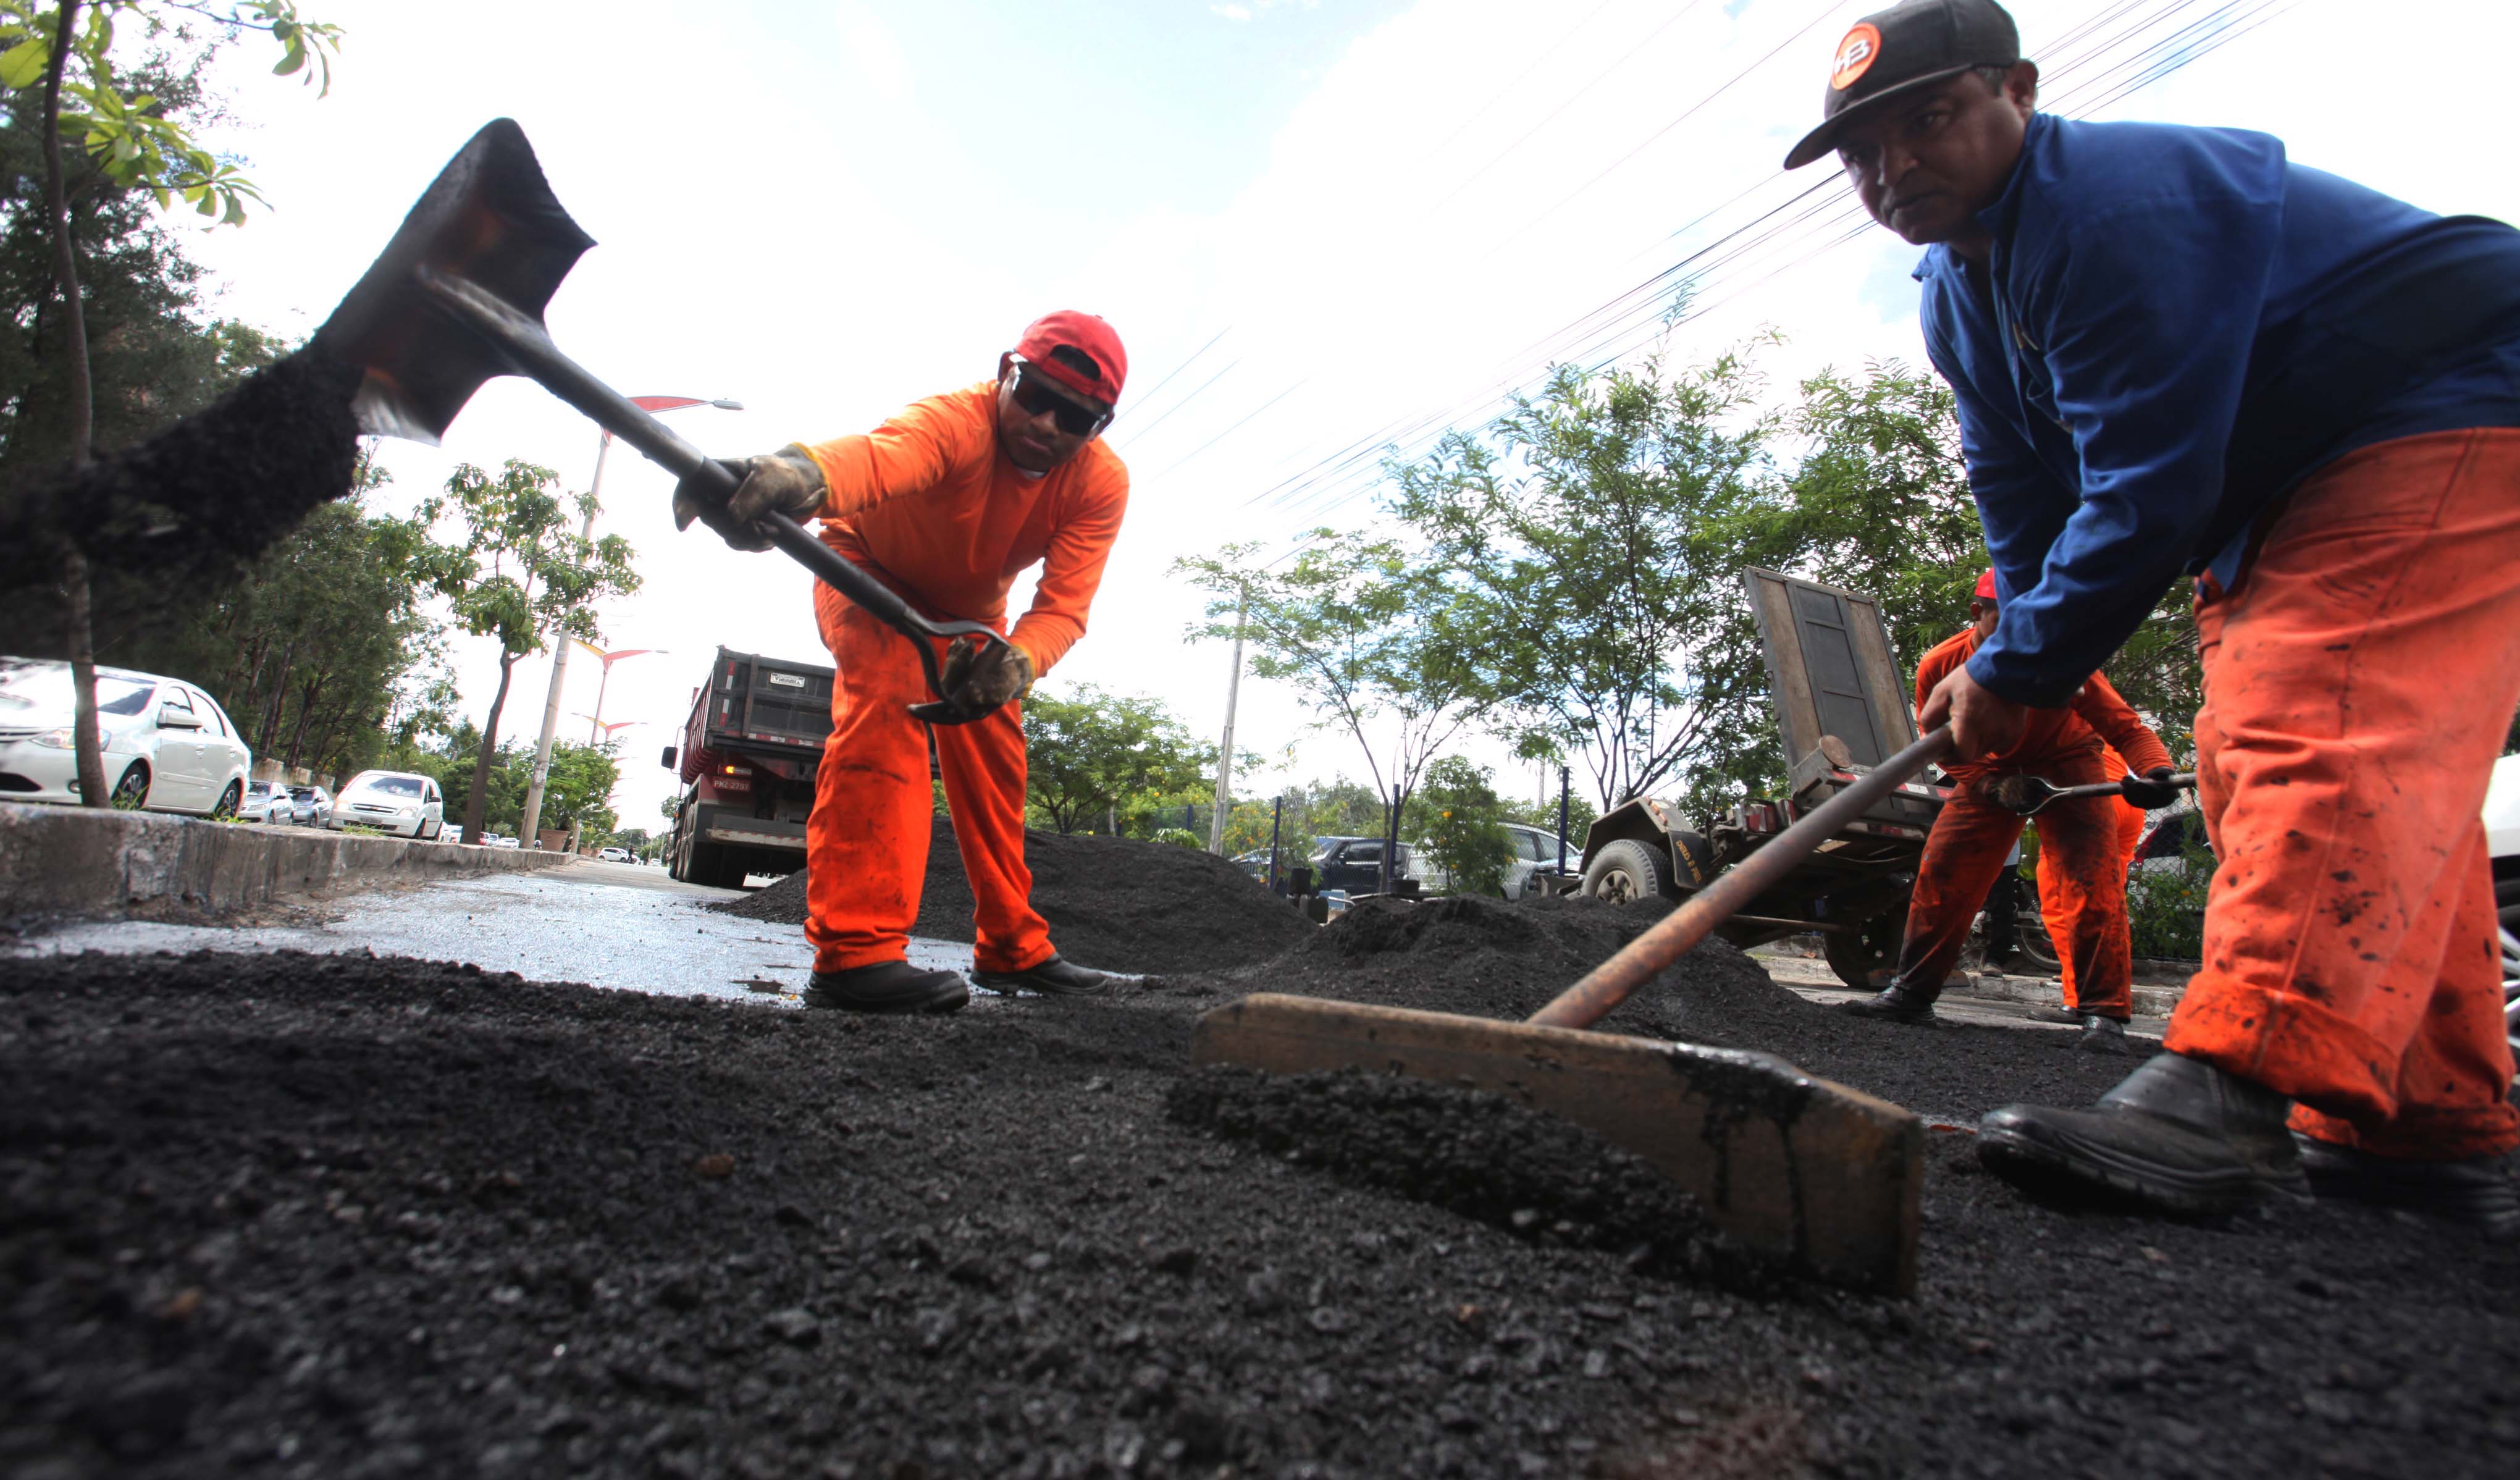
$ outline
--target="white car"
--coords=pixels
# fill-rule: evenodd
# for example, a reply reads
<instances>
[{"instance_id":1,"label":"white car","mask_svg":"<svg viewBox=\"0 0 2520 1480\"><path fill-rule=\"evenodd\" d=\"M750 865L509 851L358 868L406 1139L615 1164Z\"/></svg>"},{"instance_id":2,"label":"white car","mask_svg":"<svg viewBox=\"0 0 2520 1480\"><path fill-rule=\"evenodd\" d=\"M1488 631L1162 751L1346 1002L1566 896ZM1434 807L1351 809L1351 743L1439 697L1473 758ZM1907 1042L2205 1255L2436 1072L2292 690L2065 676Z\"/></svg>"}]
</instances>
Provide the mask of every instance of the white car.
<instances>
[{"instance_id":1,"label":"white car","mask_svg":"<svg viewBox=\"0 0 2520 1480\"><path fill-rule=\"evenodd\" d=\"M634 862L630 850L617 846L607 846L600 849L597 856L602 861L626 864Z\"/></svg>"},{"instance_id":2,"label":"white car","mask_svg":"<svg viewBox=\"0 0 2520 1480\"><path fill-rule=\"evenodd\" d=\"M385 771L367 771L352 778L335 798L326 826L336 831L353 824L399 835L426 840L437 838L443 827L443 799L433 779L423 775Z\"/></svg>"},{"instance_id":3,"label":"white car","mask_svg":"<svg viewBox=\"0 0 2520 1480\"><path fill-rule=\"evenodd\" d=\"M227 817L236 815L246 795L251 759L248 748L219 705L198 687L156 675L101 666L96 679L99 735L112 800L118 807ZM78 801L72 731L74 701L69 663L0 656L0 800L66 803Z\"/></svg>"},{"instance_id":4,"label":"white car","mask_svg":"<svg viewBox=\"0 0 2520 1480\"><path fill-rule=\"evenodd\" d=\"M1560 849L1555 832L1524 825L1505 824L1513 847L1512 861L1502 882L1505 898L1516 901L1532 890L1531 880L1536 874L1581 873L1583 844L1581 836L1570 836L1563 851L1564 868L1560 868Z\"/></svg>"}]
</instances>

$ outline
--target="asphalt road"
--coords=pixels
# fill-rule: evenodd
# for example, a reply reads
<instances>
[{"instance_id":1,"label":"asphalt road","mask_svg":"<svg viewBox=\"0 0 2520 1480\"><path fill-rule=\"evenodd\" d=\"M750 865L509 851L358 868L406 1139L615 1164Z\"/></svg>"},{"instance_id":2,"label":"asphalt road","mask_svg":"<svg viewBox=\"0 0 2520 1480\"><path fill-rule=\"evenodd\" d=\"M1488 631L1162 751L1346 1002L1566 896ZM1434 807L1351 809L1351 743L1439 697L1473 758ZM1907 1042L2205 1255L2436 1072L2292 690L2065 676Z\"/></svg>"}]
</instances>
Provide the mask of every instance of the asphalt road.
<instances>
[{"instance_id":1,"label":"asphalt road","mask_svg":"<svg viewBox=\"0 0 2520 1480\"><path fill-rule=\"evenodd\" d=\"M657 993L796 1003L810 972L812 952L799 930L713 913L704 906L738 892L674 882L662 869L581 860L555 870L438 882L372 893L327 904L296 923L213 926L113 921L74 923L0 945L0 955L20 957L97 951L120 954L191 950L352 952L464 963L526 977ZM913 939L910 959L922 965L963 970L971 964L968 945Z\"/></svg>"}]
</instances>

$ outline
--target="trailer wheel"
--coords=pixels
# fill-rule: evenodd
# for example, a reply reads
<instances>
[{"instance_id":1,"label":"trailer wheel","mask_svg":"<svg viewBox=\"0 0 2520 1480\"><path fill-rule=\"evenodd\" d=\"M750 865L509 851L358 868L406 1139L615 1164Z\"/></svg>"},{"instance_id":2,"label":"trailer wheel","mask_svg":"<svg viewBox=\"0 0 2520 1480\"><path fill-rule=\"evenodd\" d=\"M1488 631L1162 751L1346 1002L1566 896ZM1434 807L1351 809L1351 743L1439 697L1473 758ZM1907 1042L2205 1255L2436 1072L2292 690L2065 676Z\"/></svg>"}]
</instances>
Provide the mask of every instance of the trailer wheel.
<instances>
[{"instance_id":1,"label":"trailer wheel","mask_svg":"<svg viewBox=\"0 0 2520 1480\"><path fill-rule=\"evenodd\" d=\"M1822 932L1823 957L1834 974L1848 986L1871 991L1882 984L1876 975L1895 968L1905 932L1907 910L1903 908L1864 920L1855 930Z\"/></svg>"},{"instance_id":2,"label":"trailer wheel","mask_svg":"<svg viewBox=\"0 0 2520 1480\"><path fill-rule=\"evenodd\" d=\"M1669 862L1645 844L1631 838L1607 842L1585 866L1582 891L1589 896L1622 904L1652 897L1669 897L1673 892Z\"/></svg>"}]
</instances>

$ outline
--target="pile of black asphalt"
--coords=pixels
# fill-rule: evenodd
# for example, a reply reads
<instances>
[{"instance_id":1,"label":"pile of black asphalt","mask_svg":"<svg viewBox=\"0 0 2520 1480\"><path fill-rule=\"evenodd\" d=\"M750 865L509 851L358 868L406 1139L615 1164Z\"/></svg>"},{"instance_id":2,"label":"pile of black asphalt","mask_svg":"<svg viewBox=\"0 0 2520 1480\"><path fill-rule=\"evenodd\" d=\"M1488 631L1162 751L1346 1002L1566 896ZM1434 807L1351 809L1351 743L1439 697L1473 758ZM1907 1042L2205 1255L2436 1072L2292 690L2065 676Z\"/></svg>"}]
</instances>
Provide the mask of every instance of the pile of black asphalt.
<instances>
[{"instance_id":1,"label":"pile of black asphalt","mask_svg":"<svg viewBox=\"0 0 2520 1480\"><path fill-rule=\"evenodd\" d=\"M1292 905L1224 859L1197 849L1134 839L1027 830L1024 854L1033 876L1031 902L1049 923L1054 945L1070 961L1101 969L1133 973L1211 970L1267 959L1311 938L1318 931ZM948 819L935 818L915 935L968 944L974 940L974 901ZM808 872L800 870L761 889L711 908L766 922L796 924L806 919Z\"/></svg>"},{"instance_id":2,"label":"pile of black asphalt","mask_svg":"<svg viewBox=\"0 0 2520 1480\"><path fill-rule=\"evenodd\" d=\"M2520 1253L2349 1207L2303 1205L2213 1225L2036 1205L1978 1170L1964 1133L1931 1139L1919 1291L1903 1301L1792 1282L1728 1255L1680 1194L1585 1134L1462 1090L1340 1076L1289 1081L1185 1063L1195 1012L1259 986L1514 1015L1634 920L1604 907L1476 904L1360 911L1264 970L1157 978L1115 1002L982 1001L950 1019L892 1020L604 991L404 960L228 955L16 961L0 986L0 1468L17 1475L1370 1476L2503 1475L2520 1427L2495 1377L2520 1362ZM1899 1028L1803 1013L1735 952L1704 947L1604 1026L1677 1025L1828 1058L1832 1076L1965 1117L2042 1085L2089 1098L2126 1066L2074 1054L2065 1031Z\"/></svg>"}]
</instances>

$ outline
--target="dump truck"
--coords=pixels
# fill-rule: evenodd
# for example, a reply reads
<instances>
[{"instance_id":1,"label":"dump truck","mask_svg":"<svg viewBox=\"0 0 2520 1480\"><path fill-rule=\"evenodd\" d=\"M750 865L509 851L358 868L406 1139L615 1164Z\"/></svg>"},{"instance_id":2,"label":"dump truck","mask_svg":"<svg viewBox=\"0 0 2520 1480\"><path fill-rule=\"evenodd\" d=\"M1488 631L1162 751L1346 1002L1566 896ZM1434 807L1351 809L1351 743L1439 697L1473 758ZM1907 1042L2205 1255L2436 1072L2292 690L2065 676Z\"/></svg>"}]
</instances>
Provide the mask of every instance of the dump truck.
<instances>
[{"instance_id":1,"label":"dump truck","mask_svg":"<svg viewBox=\"0 0 2520 1480\"><path fill-rule=\"evenodd\" d=\"M834 668L719 648L706 684L696 690L680 744L663 747L661 765L678 771L684 789L677 798L665 857L673 879L735 889L751 874L784 875L803 867L817 768L831 727Z\"/></svg>"},{"instance_id":2,"label":"dump truck","mask_svg":"<svg viewBox=\"0 0 2520 1480\"><path fill-rule=\"evenodd\" d=\"M1896 662L1875 598L1754 567L1743 576L1766 660L1788 777L1785 796L1745 800L1717 817L1688 817L1670 800L1635 797L1592 824L1584 848L1583 893L1617 902L1653 895L1683 900L1917 738L1907 676ZM1895 965L1923 843L1951 788L1920 779L1902 785L1715 933L1744 949L1791 935L1817 933L1832 973L1851 986L1878 985L1878 974Z\"/></svg>"}]
</instances>

